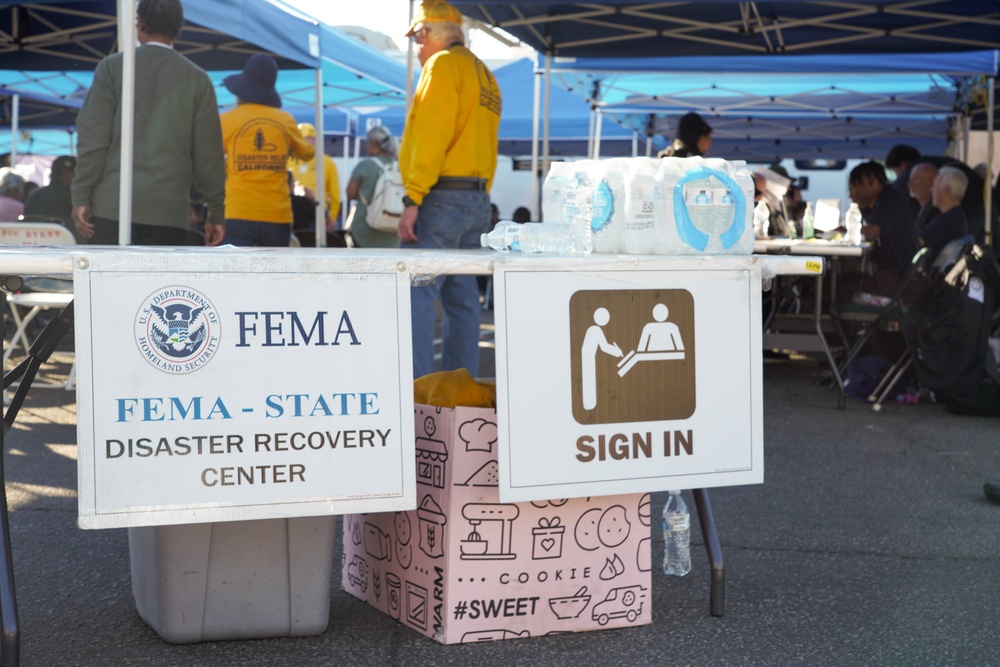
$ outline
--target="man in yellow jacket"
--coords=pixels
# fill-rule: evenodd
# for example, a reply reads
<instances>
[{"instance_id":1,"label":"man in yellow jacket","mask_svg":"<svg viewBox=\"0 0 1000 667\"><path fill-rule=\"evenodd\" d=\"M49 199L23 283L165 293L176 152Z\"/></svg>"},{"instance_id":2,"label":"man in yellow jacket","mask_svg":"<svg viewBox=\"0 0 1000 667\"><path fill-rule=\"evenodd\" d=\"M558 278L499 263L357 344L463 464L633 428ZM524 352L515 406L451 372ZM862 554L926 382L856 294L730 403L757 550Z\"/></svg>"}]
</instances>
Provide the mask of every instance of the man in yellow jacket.
<instances>
[{"instance_id":1,"label":"man in yellow jacket","mask_svg":"<svg viewBox=\"0 0 1000 667\"><path fill-rule=\"evenodd\" d=\"M496 168L501 100L499 88L491 72L464 44L461 15L455 7L443 0L425 0L419 7L407 33L419 47L419 59L423 67L404 129L399 157L400 169L407 192L398 230L402 248L480 248L480 234L487 232L490 216L489 190ZM414 378L434 372L435 301L440 300L444 312L442 370L465 368L474 375L478 374L480 316L479 291L475 276L443 276L429 285L411 288Z\"/></svg>"},{"instance_id":2,"label":"man in yellow jacket","mask_svg":"<svg viewBox=\"0 0 1000 667\"><path fill-rule=\"evenodd\" d=\"M341 203L341 198L337 168L331 157L324 153L321 142L316 155L323 153L324 175L324 186L327 211L327 231L334 231L334 222L338 219ZM299 159L293 156L289 159L288 168L294 175L296 186L303 188L305 196L312 201L316 202L316 158L305 160ZM317 143L316 134L316 129L311 123L299 123L298 128L307 141L315 147Z\"/></svg>"}]
</instances>

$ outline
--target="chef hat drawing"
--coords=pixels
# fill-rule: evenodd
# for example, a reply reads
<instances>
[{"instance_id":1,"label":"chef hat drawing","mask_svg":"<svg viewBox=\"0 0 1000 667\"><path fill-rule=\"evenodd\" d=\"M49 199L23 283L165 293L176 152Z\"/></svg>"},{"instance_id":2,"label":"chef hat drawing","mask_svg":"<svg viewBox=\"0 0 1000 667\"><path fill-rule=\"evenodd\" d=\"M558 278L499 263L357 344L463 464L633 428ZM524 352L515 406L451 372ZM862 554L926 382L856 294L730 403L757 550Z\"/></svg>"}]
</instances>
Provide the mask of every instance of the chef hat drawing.
<instances>
[{"instance_id":1,"label":"chef hat drawing","mask_svg":"<svg viewBox=\"0 0 1000 667\"><path fill-rule=\"evenodd\" d=\"M466 451L477 451L492 452L497 439L497 428L496 424L481 418L462 423L459 429L459 436L466 445Z\"/></svg>"}]
</instances>

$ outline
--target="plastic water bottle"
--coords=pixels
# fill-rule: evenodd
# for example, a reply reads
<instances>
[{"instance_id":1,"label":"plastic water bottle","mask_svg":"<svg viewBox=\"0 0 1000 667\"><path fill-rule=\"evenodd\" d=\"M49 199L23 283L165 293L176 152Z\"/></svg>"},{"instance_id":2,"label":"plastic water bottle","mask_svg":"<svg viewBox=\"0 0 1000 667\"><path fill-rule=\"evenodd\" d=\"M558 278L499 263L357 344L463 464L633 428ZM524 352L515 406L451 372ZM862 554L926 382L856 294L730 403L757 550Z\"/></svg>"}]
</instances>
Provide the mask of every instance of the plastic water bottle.
<instances>
[{"instance_id":1,"label":"plastic water bottle","mask_svg":"<svg viewBox=\"0 0 1000 667\"><path fill-rule=\"evenodd\" d=\"M803 218L803 233L802 235L803 239L807 239L814 238L815 234L814 224L815 218L813 210L810 202L807 202Z\"/></svg>"},{"instance_id":2,"label":"plastic water bottle","mask_svg":"<svg viewBox=\"0 0 1000 667\"><path fill-rule=\"evenodd\" d=\"M571 224L576 235L576 246L580 252L587 254L593 250L593 237L591 228L592 190L591 182L585 171L577 171L572 179L568 180L563 200L563 214L561 222Z\"/></svg>"},{"instance_id":3,"label":"plastic water bottle","mask_svg":"<svg viewBox=\"0 0 1000 667\"><path fill-rule=\"evenodd\" d=\"M862 221L862 214L857 203L852 202L845 216L846 240L849 244L856 245L860 245L862 241L861 233Z\"/></svg>"},{"instance_id":4,"label":"plastic water bottle","mask_svg":"<svg viewBox=\"0 0 1000 667\"><path fill-rule=\"evenodd\" d=\"M765 201L762 199L755 206L753 215L754 225L754 234L756 238L763 238L767 237L769 229L770 212Z\"/></svg>"},{"instance_id":5,"label":"plastic water bottle","mask_svg":"<svg viewBox=\"0 0 1000 667\"><path fill-rule=\"evenodd\" d=\"M663 208L662 197L658 197L657 185L654 175L647 173L633 173L627 182L625 197L625 252L633 254L651 254L657 252L657 220L659 212Z\"/></svg>"},{"instance_id":6,"label":"plastic water bottle","mask_svg":"<svg viewBox=\"0 0 1000 667\"><path fill-rule=\"evenodd\" d=\"M670 491L668 500L663 509L662 522L665 546L663 568L664 574L674 576L683 576L690 572L691 568L690 547L690 516L685 503L679 491Z\"/></svg>"},{"instance_id":7,"label":"plastic water bottle","mask_svg":"<svg viewBox=\"0 0 1000 667\"><path fill-rule=\"evenodd\" d=\"M512 251L526 253L559 253L566 254L584 252L582 248L578 249L575 243L573 226L568 223L526 223L520 224L508 221L502 221L490 232L481 236L482 247L487 247L500 251Z\"/></svg>"},{"instance_id":8,"label":"plastic water bottle","mask_svg":"<svg viewBox=\"0 0 1000 667\"><path fill-rule=\"evenodd\" d=\"M625 177L631 158L614 158L600 161L599 166L593 165L589 166L591 179L594 185L591 201L591 214L590 219L592 235L593 253L617 254L625 251L626 219L625 210L626 188Z\"/></svg>"},{"instance_id":9,"label":"plastic water bottle","mask_svg":"<svg viewBox=\"0 0 1000 667\"><path fill-rule=\"evenodd\" d=\"M542 187L542 220L546 222L564 222L564 201L569 183L572 174L568 172L567 165L557 161L551 165Z\"/></svg>"}]
</instances>

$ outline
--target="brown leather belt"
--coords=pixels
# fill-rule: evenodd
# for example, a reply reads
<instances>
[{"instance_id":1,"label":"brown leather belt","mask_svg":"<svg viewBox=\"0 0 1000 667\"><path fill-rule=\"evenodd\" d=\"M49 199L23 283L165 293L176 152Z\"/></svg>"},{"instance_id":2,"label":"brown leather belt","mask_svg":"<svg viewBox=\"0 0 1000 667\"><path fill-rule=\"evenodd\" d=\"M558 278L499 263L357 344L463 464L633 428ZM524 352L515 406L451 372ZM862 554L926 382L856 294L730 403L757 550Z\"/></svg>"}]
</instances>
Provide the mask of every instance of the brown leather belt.
<instances>
[{"instance_id":1,"label":"brown leather belt","mask_svg":"<svg viewBox=\"0 0 1000 667\"><path fill-rule=\"evenodd\" d=\"M452 190L475 191L486 191L486 180L478 178L452 177L441 177L431 189L434 190Z\"/></svg>"}]
</instances>

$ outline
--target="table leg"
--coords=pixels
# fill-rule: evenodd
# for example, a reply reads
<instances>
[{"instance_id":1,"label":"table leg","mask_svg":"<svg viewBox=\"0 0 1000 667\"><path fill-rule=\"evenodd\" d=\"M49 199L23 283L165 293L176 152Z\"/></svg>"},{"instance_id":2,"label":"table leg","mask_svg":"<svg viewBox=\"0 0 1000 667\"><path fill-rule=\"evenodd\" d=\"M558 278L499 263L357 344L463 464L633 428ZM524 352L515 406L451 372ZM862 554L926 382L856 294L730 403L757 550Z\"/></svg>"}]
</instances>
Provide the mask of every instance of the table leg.
<instances>
[{"instance_id":1,"label":"table leg","mask_svg":"<svg viewBox=\"0 0 1000 667\"><path fill-rule=\"evenodd\" d=\"M20 634L19 621L15 589L15 582L10 537L8 507L5 489L0 489L0 666L5 667L15 667L19 664ZM4 482L4 425L0 419L0 482ZM0 293L0 328L4 321L4 312L7 308L6 295Z\"/></svg>"},{"instance_id":2,"label":"table leg","mask_svg":"<svg viewBox=\"0 0 1000 667\"><path fill-rule=\"evenodd\" d=\"M710 602L710 615L717 617L723 616L725 611L725 572L723 556L717 533L707 489L693 489L692 491L698 516L700 527L711 567Z\"/></svg>"},{"instance_id":3,"label":"table leg","mask_svg":"<svg viewBox=\"0 0 1000 667\"><path fill-rule=\"evenodd\" d=\"M823 282L824 278L822 273L817 276L814 317L816 332L824 352L827 358L830 369L839 392L838 401L838 408L843 409L846 403L843 379L840 373L834 356L823 331L822 325Z\"/></svg>"}]
</instances>

